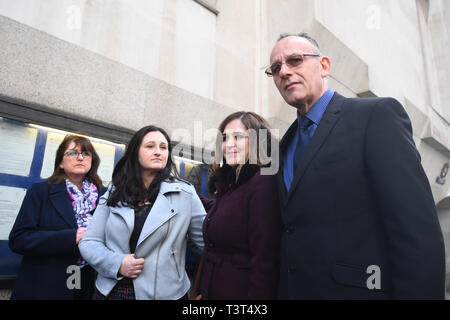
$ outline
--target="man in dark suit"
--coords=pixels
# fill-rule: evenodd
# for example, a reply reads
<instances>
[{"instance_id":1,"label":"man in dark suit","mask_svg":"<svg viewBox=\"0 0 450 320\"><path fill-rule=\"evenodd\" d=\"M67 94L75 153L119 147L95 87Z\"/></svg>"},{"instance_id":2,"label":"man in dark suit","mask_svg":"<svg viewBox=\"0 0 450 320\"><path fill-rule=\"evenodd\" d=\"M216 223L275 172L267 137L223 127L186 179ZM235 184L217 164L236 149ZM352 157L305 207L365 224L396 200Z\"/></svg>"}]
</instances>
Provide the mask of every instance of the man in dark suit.
<instances>
[{"instance_id":1,"label":"man in dark suit","mask_svg":"<svg viewBox=\"0 0 450 320\"><path fill-rule=\"evenodd\" d=\"M283 34L273 48L266 73L273 78L276 86L287 103L297 109L297 119L289 128L280 143L282 165L277 176L283 224L279 293L281 299L443 299L445 292L445 253L443 239L429 183L420 162L420 156L413 141L411 123L405 111L397 100L390 98L346 98L328 89L326 79L331 69L331 59L322 55L316 41L306 34L289 35Z\"/></svg>"}]
</instances>

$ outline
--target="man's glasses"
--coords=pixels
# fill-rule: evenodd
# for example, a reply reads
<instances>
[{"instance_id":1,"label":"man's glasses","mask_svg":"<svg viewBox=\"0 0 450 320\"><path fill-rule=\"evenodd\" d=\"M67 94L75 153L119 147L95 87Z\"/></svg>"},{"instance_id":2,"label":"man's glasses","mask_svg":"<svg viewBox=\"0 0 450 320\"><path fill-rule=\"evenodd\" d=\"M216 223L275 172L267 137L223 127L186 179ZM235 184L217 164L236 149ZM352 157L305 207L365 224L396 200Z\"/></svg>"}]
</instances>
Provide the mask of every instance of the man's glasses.
<instances>
[{"instance_id":1,"label":"man's glasses","mask_svg":"<svg viewBox=\"0 0 450 320\"><path fill-rule=\"evenodd\" d=\"M66 155L70 158L76 158L81 154L83 158L90 157L91 157L91 152L87 151L78 152L76 151L69 151L64 154Z\"/></svg>"},{"instance_id":2,"label":"man's glasses","mask_svg":"<svg viewBox=\"0 0 450 320\"><path fill-rule=\"evenodd\" d=\"M321 55L317 54L294 54L287 57L284 62L289 69L295 68L301 65L305 59L305 57L318 57ZM282 66L283 62L275 62L270 66L266 68L265 72L268 77L278 76Z\"/></svg>"}]
</instances>

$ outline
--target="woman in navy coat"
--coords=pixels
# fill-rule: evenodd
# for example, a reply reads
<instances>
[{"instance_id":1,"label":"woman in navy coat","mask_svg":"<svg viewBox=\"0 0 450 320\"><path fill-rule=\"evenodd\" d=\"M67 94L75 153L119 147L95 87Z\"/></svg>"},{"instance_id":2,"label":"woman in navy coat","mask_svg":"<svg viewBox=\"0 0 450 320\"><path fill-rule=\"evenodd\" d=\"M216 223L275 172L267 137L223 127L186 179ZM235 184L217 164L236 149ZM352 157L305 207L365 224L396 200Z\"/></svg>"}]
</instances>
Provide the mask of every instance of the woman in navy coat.
<instances>
[{"instance_id":1,"label":"woman in navy coat","mask_svg":"<svg viewBox=\"0 0 450 320\"><path fill-rule=\"evenodd\" d=\"M85 232L100 197L107 190L102 187L102 182L97 173L100 159L90 141L84 137L73 135L67 135L61 143L56 154L54 173L44 182L33 184L26 195L9 237L9 244L12 251L24 256L14 286L11 299L90 299L93 292L95 272L82 258L78 249L78 245Z\"/></svg>"},{"instance_id":2,"label":"woman in navy coat","mask_svg":"<svg viewBox=\"0 0 450 320\"><path fill-rule=\"evenodd\" d=\"M208 213L204 221L203 228L205 247L204 254L205 258L201 289L203 299L274 299L276 295L278 276L281 225L275 175L264 174L261 168L270 164L266 161L271 146L275 142L272 138L268 123L260 116L251 112L236 112L227 117L219 127L221 138L216 148L216 158L213 167L215 173L212 178L216 188L216 200L201 198ZM263 140L269 148L263 148Z\"/></svg>"}]
</instances>

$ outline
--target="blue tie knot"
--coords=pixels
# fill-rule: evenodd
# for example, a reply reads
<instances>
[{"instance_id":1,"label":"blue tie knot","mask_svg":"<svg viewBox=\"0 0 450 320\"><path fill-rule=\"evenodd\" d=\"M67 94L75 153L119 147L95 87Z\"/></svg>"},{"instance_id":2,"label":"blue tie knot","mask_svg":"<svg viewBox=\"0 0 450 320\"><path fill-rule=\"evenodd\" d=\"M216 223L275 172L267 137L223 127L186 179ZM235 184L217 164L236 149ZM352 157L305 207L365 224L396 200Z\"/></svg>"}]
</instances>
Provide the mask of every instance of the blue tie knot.
<instances>
[{"instance_id":1,"label":"blue tie knot","mask_svg":"<svg viewBox=\"0 0 450 320\"><path fill-rule=\"evenodd\" d=\"M305 115L306 116L302 116L299 121L299 127L303 129L307 128L314 122L311 120Z\"/></svg>"}]
</instances>

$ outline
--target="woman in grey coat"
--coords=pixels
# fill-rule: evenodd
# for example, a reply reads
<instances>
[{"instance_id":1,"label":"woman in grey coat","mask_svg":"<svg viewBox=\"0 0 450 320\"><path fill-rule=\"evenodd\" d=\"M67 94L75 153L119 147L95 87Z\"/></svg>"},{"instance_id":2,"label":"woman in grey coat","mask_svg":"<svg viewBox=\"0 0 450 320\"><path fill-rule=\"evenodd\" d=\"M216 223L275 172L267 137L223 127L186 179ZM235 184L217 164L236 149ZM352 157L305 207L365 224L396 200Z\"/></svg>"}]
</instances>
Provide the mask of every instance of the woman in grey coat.
<instances>
[{"instance_id":1,"label":"woman in grey coat","mask_svg":"<svg viewBox=\"0 0 450 320\"><path fill-rule=\"evenodd\" d=\"M95 299L165 299L169 300L185 298L190 286L190 282L185 271L185 255L188 236L199 250L203 250L202 224L206 213L193 187L179 179L176 169L171 157L172 148L170 138L163 129L153 126L147 126L135 133L127 147L125 154L115 167L113 174L112 185L101 199L88 229L79 245L82 256L98 273Z\"/></svg>"}]
</instances>

